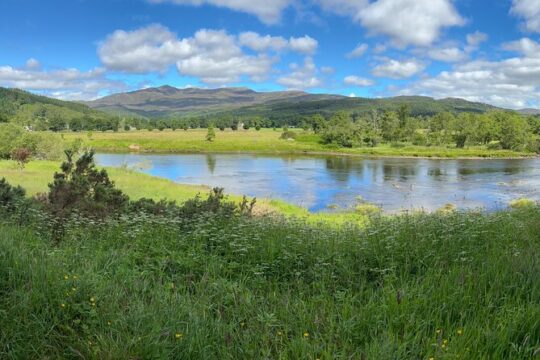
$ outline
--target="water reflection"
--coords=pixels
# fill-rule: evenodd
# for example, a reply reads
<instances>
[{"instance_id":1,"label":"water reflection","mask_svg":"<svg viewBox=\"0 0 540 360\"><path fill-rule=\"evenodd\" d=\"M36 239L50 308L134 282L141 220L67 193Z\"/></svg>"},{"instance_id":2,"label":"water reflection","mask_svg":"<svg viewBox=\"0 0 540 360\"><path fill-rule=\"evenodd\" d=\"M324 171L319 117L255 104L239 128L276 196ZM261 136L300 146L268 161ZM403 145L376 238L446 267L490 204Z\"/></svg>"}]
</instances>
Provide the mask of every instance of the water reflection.
<instances>
[{"instance_id":1,"label":"water reflection","mask_svg":"<svg viewBox=\"0 0 540 360\"><path fill-rule=\"evenodd\" d=\"M540 200L540 159L512 160L437 160L415 159L365 159L345 156L335 157L286 156L282 157L221 154L170 155L123 154L97 154L96 159L99 165L120 166L124 164L150 174L167 178L181 183L202 184L225 187L228 192L264 198L279 198L308 208L313 211L326 210L330 204L337 204L341 208L353 207L358 195L367 201L380 205L387 211L397 211L401 209L423 208L427 210L433 210L450 203L462 208L477 208L496 209L504 206L512 199L524 197Z\"/></svg>"}]
</instances>

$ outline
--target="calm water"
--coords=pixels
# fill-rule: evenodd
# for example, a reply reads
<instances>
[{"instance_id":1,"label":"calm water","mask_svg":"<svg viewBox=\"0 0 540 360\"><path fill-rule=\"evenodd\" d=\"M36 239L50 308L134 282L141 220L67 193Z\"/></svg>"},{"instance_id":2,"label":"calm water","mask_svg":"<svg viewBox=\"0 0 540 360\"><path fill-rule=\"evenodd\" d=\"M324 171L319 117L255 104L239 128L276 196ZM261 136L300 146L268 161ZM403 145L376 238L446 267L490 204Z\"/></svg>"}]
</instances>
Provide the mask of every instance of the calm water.
<instances>
[{"instance_id":1,"label":"calm water","mask_svg":"<svg viewBox=\"0 0 540 360\"><path fill-rule=\"evenodd\" d=\"M421 208L433 210L450 203L462 208L485 208L489 210L505 207L510 200L522 197L540 200L540 159L508 160L438 160L416 159L365 159L353 157L277 156L264 156L228 154L212 155L200 154L149 155L143 154L97 154L97 164L107 166L127 166L152 175L170 179L179 183L196 184L224 187L228 193L243 194L260 198L278 198L316 211L327 210L332 204L344 208L354 206L358 197L380 206L386 211L390 212L404 209Z\"/></svg>"}]
</instances>

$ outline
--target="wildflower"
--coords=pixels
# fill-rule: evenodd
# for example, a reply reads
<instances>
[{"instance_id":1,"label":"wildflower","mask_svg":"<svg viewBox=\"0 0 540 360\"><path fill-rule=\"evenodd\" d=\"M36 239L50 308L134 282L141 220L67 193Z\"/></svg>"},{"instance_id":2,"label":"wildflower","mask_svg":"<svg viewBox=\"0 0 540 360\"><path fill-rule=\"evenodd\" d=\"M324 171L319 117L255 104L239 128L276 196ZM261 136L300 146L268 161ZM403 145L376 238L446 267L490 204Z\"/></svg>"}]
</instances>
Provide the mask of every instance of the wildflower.
<instances>
[{"instance_id":1,"label":"wildflower","mask_svg":"<svg viewBox=\"0 0 540 360\"><path fill-rule=\"evenodd\" d=\"M90 302L95 303L96 301L94 297L92 297L88 300L90 300Z\"/></svg>"},{"instance_id":2,"label":"wildflower","mask_svg":"<svg viewBox=\"0 0 540 360\"><path fill-rule=\"evenodd\" d=\"M282 332L280 331L278 331L277 334L278 336L282 336Z\"/></svg>"},{"instance_id":3,"label":"wildflower","mask_svg":"<svg viewBox=\"0 0 540 360\"><path fill-rule=\"evenodd\" d=\"M462 335L463 334L463 330L462 329L458 329L457 332L458 335Z\"/></svg>"},{"instance_id":4,"label":"wildflower","mask_svg":"<svg viewBox=\"0 0 540 360\"><path fill-rule=\"evenodd\" d=\"M303 335L304 338L308 338L309 337L309 333L308 332L304 332Z\"/></svg>"},{"instance_id":5,"label":"wildflower","mask_svg":"<svg viewBox=\"0 0 540 360\"><path fill-rule=\"evenodd\" d=\"M107 321L107 323L110 327L111 326L111 322L109 321Z\"/></svg>"},{"instance_id":6,"label":"wildflower","mask_svg":"<svg viewBox=\"0 0 540 360\"><path fill-rule=\"evenodd\" d=\"M79 278L75 275L73 275L73 279L76 280Z\"/></svg>"},{"instance_id":7,"label":"wildflower","mask_svg":"<svg viewBox=\"0 0 540 360\"><path fill-rule=\"evenodd\" d=\"M244 324L246 323L242 322L239 324L243 327L246 325Z\"/></svg>"},{"instance_id":8,"label":"wildflower","mask_svg":"<svg viewBox=\"0 0 540 360\"><path fill-rule=\"evenodd\" d=\"M444 345L447 345L448 344L448 340L446 339L444 339L443 342Z\"/></svg>"},{"instance_id":9,"label":"wildflower","mask_svg":"<svg viewBox=\"0 0 540 360\"><path fill-rule=\"evenodd\" d=\"M76 292L77 289L74 287L71 288L72 292Z\"/></svg>"},{"instance_id":10,"label":"wildflower","mask_svg":"<svg viewBox=\"0 0 540 360\"><path fill-rule=\"evenodd\" d=\"M436 332L436 334L441 334L442 330L441 329L437 329Z\"/></svg>"},{"instance_id":11,"label":"wildflower","mask_svg":"<svg viewBox=\"0 0 540 360\"><path fill-rule=\"evenodd\" d=\"M63 302L60 306L63 308L67 307L66 306Z\"/></svg>"},{"instance_id":12,"label":"wildflower","mask_svg":"<svg viewBox=\"0 0 540 360\"><path fill-rule=\"evenodd\" d=\"M68 275L64 275L64 280L68 280L69 278L69 276Z\"/></svg>"},{"instance_id":13,"label":"wildflower","mask_svg":"<svg viewBox=\"0 0 540 360\"><path fill-rule=\"evenodd\" d=\"M181 333L176 333L175 336L176 339L181 339L183 336L183 334Z\"/></svg>"}]
</instances>

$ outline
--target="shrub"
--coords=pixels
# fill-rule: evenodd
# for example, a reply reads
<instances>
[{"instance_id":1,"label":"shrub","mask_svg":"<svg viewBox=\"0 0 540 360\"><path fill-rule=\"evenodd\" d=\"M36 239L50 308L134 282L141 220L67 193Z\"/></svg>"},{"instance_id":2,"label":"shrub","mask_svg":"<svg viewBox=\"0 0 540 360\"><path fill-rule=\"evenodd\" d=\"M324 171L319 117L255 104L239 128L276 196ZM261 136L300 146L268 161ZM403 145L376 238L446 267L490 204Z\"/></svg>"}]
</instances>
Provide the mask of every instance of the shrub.
<instances>
[{"instance_id":1,"label":"shrub","mask_svg":"<svg viewBox=\"0 0 540 360\"><path fill-rule=\"evenodd\" d=\"M490 150L501 150L502 148L502 146L500 142L498 141L492 141L487 144L487 149Z\"/></svg>"},{"instance_id":2,"label":"shrub","mask_svg":"<svg viewBox=\"0 0 540 360\"><path fill-rule=\"evenodd\" d=\"M420 146L425 146L427 143L427 136L422 133L420 133L416 132L413 136L412 141L413 145Z\"/></svg>"},{"instance_id":3,"label":"shrub","mask_svg":"<svg viewBox=\"0 0 540 360\"><path fill-rule=\"evenodd\" d=\"M18 148L11 151L11 159L17 162L18 166L22 169L24 168L26 164L30 161L31 154L30 150L29 150L25 148Z\"/></svg>"},{"instance_id":4,"label":"shrub","mask_svg":"<svg viewBox=\"0 0 540 360\"><path fill-rule=\"evenodd\" d=\"M15 211L17 204L25 200L25 191L21 186L14 187L9 184L4 177L0 181L0 208L9 212Z\"/></svg>"},{"instance_id":5,"label":"shrub","mask_svg":"<svg viewBox=\"0 0 540 360\"><path fill-rule=\"evenodd\" d=\"M55 173L53 183L49 184L49 192L48 197L50 209L55 217L62 219L75 210L85 216L102 218L114 215L124 208L129 198L119 190L115 188L114 183L110 180L106 171L96 169L93 157L93 151L84 153L75 163L73 160L73 153L70 151L66 151L67 161L61 165L62 172Z\"/></svg>"},{"instance_id":6,"label":"shrub","mask_svg":"<svg viewBox=\"0 0 540 360\"><path fill-rule=\"evenodd\" d=\"M285 132L284 130L280 137L282 139L287 140L291 139L295 140L297 138L297 134L293 131L287 130Z\"/></svg>"},{"instance_id":7,"label":"shrub","mask_svg":"<svg viewBox=\"0 0 540 360\"><path fill-rule=\"evenodd\" d=\"M213 126L209 126L208 129L206 136L206 140L209 142L213 142L215 140L216 136L216 134Z\"/></svg>"},{"instance_id":8,"label":"shrub","mask_svg":"<svg viewBox=\"0 0 540 360\"><path fill-rule=\"evenodd\" d=\"M525 198L519 198L521 199L517 199L510 201L509 206L514 209L531 207L536 205L535 201Z\"/></svg>"}]
</instances>

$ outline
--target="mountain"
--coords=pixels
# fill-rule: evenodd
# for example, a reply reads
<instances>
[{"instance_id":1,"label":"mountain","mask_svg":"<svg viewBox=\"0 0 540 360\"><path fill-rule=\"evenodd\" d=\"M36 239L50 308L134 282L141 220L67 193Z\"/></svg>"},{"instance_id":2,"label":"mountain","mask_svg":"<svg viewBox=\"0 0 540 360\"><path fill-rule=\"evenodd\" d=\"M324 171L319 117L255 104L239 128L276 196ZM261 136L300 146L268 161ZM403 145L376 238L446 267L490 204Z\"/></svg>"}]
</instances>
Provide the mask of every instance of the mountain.
<instances>
[{"instance_id":1,"label":"mountain","mask_svg":"<svg viewBox=\"0 0 540 360\"><path fill-rule=\"evenodd\" d=\"M296 103L305 101L338 99L344 97L336 95L315 95L297 91L257 92L247 88L228 88L208 89L192 88L180 89L169 86L162 86L157 88L149 88L131 92L112 95L86 103L90 107L108 112L137 115L147 117L160 117L181 114L198 115L233 110L248 106L261 105L283 102L288 103Z\"/></svg>"},{"instance_id":2,"label":"mountain","mask_svg":"<svg viewBox=\"0 0 540 360\"><path fill-rule=\"evenodd\" d=\"M517 110L518 113L525 115L540 115L540 109L528 108L524 109Z\"/></svg>"},{"instance_id":3,"label":"mountain","mask_svg":"<svg viewBox=\"0 0 540 360\"><path fill-rule=\"evenodd\" d=\"M195 116L226 113L241 116L257 115L267 117L287 117L307 115L318 113L331 113L342 110L365 113L374 109L385 110L397 110L401 104L408 104L413 115L431 115L442 111L461 112L485 112L496 108L489 105L452 98L437 100L429 97L417 96L402 96L382 99L370 98L354 98L337 95L323 94L313 94L297 91L257 92L247 88L230 88L208 89L192 88L180 89L169 86L164 86L108 96L94 101L86 102L88 106L111 113L123 115L135 115L150 118Z\"/></svg>"}]
</instances>

